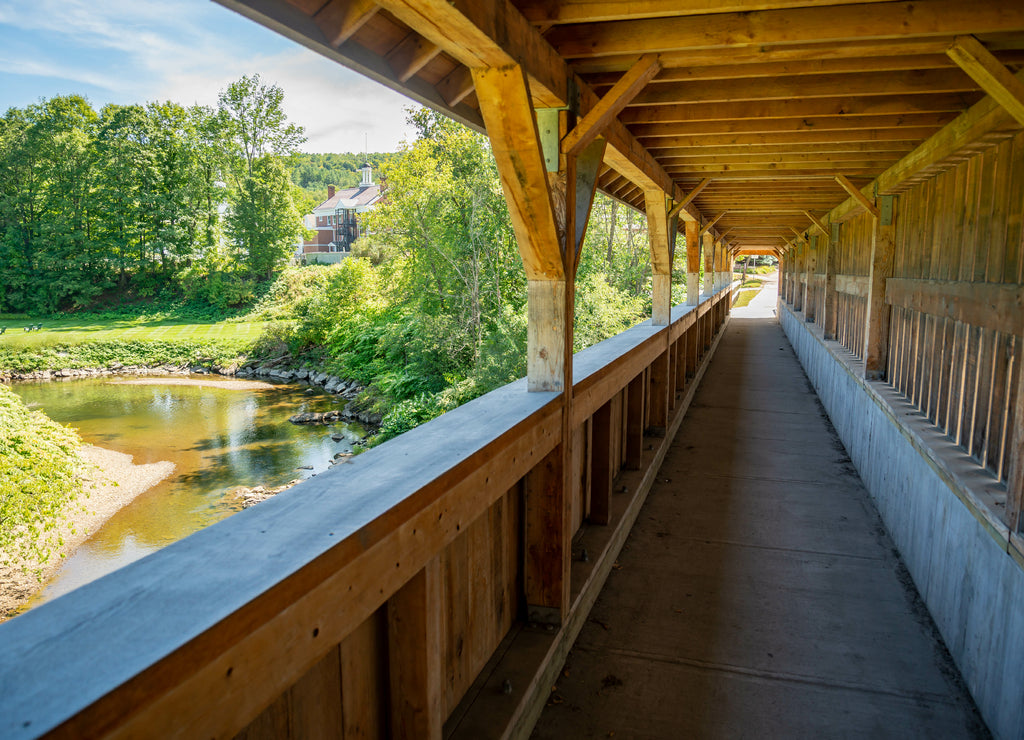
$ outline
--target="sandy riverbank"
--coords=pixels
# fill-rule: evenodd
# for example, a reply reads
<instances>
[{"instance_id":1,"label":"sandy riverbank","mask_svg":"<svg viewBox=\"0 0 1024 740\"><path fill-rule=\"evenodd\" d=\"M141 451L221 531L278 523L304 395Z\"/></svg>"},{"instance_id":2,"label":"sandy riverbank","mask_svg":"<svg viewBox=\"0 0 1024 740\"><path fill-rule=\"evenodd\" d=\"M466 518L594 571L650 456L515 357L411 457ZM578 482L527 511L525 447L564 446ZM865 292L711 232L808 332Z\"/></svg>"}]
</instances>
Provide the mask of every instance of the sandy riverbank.
<instances>
[{"instance_id":1,"label":"sandy riverbank","mask_svg":"<svg viewBox=\"0 0 1024 740\"><path fill-rule=\"evenodd\" d=\"M133 464L130 455L86 444L81 451L83 463L79 473L84 483L82 496L69 506L67 519L60 525L59 533L64 543L60 549L42 568L42 582L31 572L39 567L39 563L25 563L28 573L19 568L0 566L0 621L14 615L22 604L29 600L56 571L65 557L81 544L107 520L136 497L170 475L174 468L173 463L167 461L140 465Z\"/></svg>"},{"instance_id":2,"label":"sandy riverbank","mask_svg":"<svg viewBox=\"0 0 1024 740\"><path fill-rule=\"evenodd\" d=\"M272 384L260 381L238 380L222 380L187 378L173 378L160 377L156 378L134 378L111 380L112 384L136 385L193 386L234 390L256 390L271 389L277 387Z\"/></svg>"}]
</instances>

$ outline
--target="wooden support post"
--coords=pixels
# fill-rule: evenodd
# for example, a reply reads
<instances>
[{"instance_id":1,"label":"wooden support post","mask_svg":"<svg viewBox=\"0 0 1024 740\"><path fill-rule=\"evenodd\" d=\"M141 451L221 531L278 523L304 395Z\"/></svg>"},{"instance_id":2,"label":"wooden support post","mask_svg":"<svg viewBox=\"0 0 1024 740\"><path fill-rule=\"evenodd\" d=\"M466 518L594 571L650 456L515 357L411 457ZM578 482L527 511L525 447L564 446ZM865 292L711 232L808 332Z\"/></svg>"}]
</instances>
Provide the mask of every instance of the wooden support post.
<instances>
[{"instance_id":1,"label":"wooden support post","mask_svg":"<svg viewBox=\"0 0 1024 740\"><path fill-rule=\"evenodd\" d=\"M705 232L703 239L704 261L704 291L705 295L711 295L714 291L714 261L715 247L712 234Z\"/></svg>"},{"instance_id":2,"label":"wooden support post","mask_svg":"<svg viewBox=\"0 0 1024 740\"><path fill-rule=\"evenodd\" d=\"M685 226L685 234L687 254L687 305L696 306L699 302L699 278L700 260L699 225L693 221L686 221Z\"/></svg>"},{"instance_id":3,"label":"wooden support post","mask_svg":"<svg viewBox=\"0 0 1024 740\"><path fill-rule=\"evenodd\" d=\"M578 156L567 157L558 147L569 125L569 111L544 111L539 127L525 73L519 65L472 70L474 84L528 279L528 390L562 392L561 442L526 477L524 590L529 620L559 625L569 610L571 551L571 509L575 453L573 448L572 335L576 266L605 145L601 137L581 147Z\"/></svg>"},{"instance_id":4,"label":"wooden support post","mask_svg":"<svg viewBox=\"0 0 1024 740\"><path fill-rule=\"evenodd\" d=\"M565 444L559 444L526 476L525 497L525 523L526 555L524 577L525 596L529 621L546 624L559 624L568 612L570 593L571 540L569 502L571 487L566 485L568 463Z\"/></svg>"},{"instance_id":5,"label":"wooden support post","mask_svg":"<svg viewBox=\"0 0 1024 740\"><path fill-rule=\"evenodd\" d=\"M670 400L670 354L667 350L655 359L651 367L650 400L650 413L649 428L652 435L661 437L665 436L668 425Z\"/></svg>"},{"instance_id":6,"label":"wooden support post","mask_svg":"<svg viewBox=\"0 0 1024 740\"><path fill-rule=\"evenodd\" d=\"M806 280L804 305L805 321L810 322L814 322L816 318L816 292L815 285L817 270L817 254L818 236L814 235L809 237L807 248Z\"/></svg>"},{"instance_id":7,"label":"wooden support post","mask_svg":"<svg viewBox=\"0 0 1024 740\"><path fill-rule=\"evenodd\" d=\"M565 386L565 335L571 325L567 318L566 289L565 281L528 280L528 310L527 342L528 348L527 373L528 391L563 391Z\"/></svg>"},{"instance_id":8,"label":"wooden support post","mask_svg":"<svg viewBox=\"0 0 1024 740\"><path fill-rule=\"evenodd\" d=\"M652 272L652 325L657 326L666 326L670 323L671 309L672 235L665 194L659 190L647 190L645 194L645 209L647 218Z\"/></svg>"},{"instance_id":9,"label":"wooden support post","mask_svg":"<svg viewBox=\"0 0 1024 740\"><path fill-rule=\"evenodd\" d=\"M631 470L638 470L642 468L644 423L644 411L646 403L645 392L646 391L644 373L640 373L631 381L627 387L626 412L627 416L627 435L624 468Z\"/></svg>"},{"instance_id":10,"label":"wooden support post","mask_svg":"<svg viewBox=\"0 0 1024 740\"><path fill-rule=\"evenodd\" d=\"M571 317L566 313L571 294L567 289L563 250L564 233L559 233L542 149L527 82L521 66L491 69L473 69L473 77L505 196L528 280L528 356L527 365L528 387L529 391L560 391L564 389L571 353L567 356L565 345L571 346Z\"/></svg>"},{"instance_id":11,"label":"wooden support post","mask_svg":"<svg viewBox=\"0 0 1024 740\"><path fill-rule=\"evenodd\" d=\"M874 219L872 239L870 272L868 284L867 311L864 336L864 356L865 377L870 380L881 380L885 378L887 362L889 330L891 307L885 302L886 281L892 274L894 254L895 226L895 196L879 196L880 217Z\"/></svg>"},{"instance_id":12,"label":"wooden support post","mask_svg":"<svg viewBox=\"0 0 1024 740\"><path fill-rule=\"evenodd\" d=\"M610 522L612 487L615 472L612 467L613 458L611 449L613 437L612 430L612 404L610 400L602 405L594 414L592 418L591 492L589 520L595 524L606 525Z\"/></svg>"},{"instance_id":13,"label":"wooden support post","mask_svg":"<svg viewBox=\"0 0 1024 740\"><path fill-rule=\"evenodd\" d=\"M825 339L834 340L836 336L837 326L838 295L835 284L835 275L841 224L831 224L830 237L825 258L824 303L823 307L824 313L822 324Z\"/></svg>"},{"instance_id":14,"label":"wooden support post","mask_svg":"<svg viewBox=\"0 0 1024 740\"><path fill-rule=\"evenodd\" d=\"M391 736L398 738L420 738L441 739L444 720L442 703L444 680L442 663L445 608L444 609L442 575L439 561L436 557L389 599L387 607L388 631L388 646L391 706Z\"/></svg>"}]
</instances>

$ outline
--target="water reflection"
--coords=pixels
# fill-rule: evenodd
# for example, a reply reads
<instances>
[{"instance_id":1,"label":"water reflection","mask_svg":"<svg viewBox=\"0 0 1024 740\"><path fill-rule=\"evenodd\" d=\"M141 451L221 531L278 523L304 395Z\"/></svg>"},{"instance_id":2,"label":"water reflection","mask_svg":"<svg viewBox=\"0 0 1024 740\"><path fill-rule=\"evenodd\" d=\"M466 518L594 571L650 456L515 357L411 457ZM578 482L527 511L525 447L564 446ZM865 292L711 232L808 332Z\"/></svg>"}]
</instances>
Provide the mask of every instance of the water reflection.
<instances>
[{"instance_id":1,"label":"water reflection","mask_svg":"<svg viewBox=\"0 0 1024 740\"><path fill-rule=\"evenodd\" d=\"M170 460L176 465L174 474L138 497L108 521L70 557L42 594L44 600L64 593L222 519L241 507L230 494L237 486L276 486L326 470L335 453L351 450L351 444L364 433L359 425L297 426L287 422L291 414L340 408L344 401L322 394L307 395L302 386L282 386L261 390L233 390L213 387L116 384L107 379L89 379L64 382L22 383L12 386L25 402L44 411L49 417L78 429L83 441L132 455L136 464Z\"/></svg>"}]
</instances>

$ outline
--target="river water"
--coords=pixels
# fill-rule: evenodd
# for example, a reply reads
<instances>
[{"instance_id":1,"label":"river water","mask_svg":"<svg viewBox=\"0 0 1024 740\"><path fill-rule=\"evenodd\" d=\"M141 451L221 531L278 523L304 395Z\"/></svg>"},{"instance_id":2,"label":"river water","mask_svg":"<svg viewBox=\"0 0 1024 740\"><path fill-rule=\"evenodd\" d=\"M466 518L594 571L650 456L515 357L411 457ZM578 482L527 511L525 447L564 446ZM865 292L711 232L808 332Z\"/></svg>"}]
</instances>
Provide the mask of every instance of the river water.
<instances>
[{"instance_id":1,"label":"river water","mask_svg":"<svg viewBox=\"0 0 1024 740\"><path fill-rule=\"evenodd\" d=\"M305 386L283 385L261 390L231 390L226 388L176 385L137 385L112 383L110 378L14 384L11 388L31 407L43 410L50 418L77 429L85 442L132 455L135 465L168 460L175 464L175 470L167 479L140 495L95 532L67 560L34 603L52 599L226 517L241 508L231 493L239 486L276 486L326 470L335 453L348 451L365 431L356 424L339 423L328 426L297 426L287 421L291 414L340 408L344 401L322 393L307 394Z\"/></svg>"}]
</instances>

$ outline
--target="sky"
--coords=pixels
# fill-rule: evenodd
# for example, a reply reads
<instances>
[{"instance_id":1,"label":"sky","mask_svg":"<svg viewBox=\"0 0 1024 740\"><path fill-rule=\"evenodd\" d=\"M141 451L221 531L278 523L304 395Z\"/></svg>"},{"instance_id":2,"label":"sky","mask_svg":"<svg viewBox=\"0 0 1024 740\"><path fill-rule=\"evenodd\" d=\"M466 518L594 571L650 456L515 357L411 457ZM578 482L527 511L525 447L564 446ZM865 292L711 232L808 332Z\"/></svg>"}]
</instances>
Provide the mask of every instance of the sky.
<instances>
[{"instance_id":1,"label":"sky","mask_svg":"<svg viewBox=\"0 0 1024 740\"><path fill-rule=\"evenodd\" d=\"M284 91L284 107L290 121L303 126L308 139L301 149L310 152L355 152L368 151L395 151L403 140L415 138L405 122L405 109L413 101L209 0L0 0L0 113L11 107L24 107L45 98L76 93L85 96L97 111L108 103L127 104L169 100L185 105L216 105L218 93L239 77L258 73L265 83L278 84Z\"/></svg>"}]
</instances>

